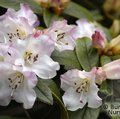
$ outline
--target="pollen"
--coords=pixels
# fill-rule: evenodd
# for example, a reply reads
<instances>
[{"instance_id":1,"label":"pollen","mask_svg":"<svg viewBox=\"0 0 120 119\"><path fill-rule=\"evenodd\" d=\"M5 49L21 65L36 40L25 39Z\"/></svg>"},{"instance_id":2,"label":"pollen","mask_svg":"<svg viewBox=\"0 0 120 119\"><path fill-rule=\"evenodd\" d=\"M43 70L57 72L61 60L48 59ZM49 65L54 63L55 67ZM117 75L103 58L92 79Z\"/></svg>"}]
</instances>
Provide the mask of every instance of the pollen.
<instances>
[{"instance_id":1,"label":"pollen","mask_svg":"<svg viewBox=\"0 0 120 119\"><path fill-rule=\"evenodd\" d=\"M86 92L88 92L90 87L91 80L87 78L83 79L79 79L74 82L74 86L77 93Z\"/></svg>"},{"instance_id":2,"label":"pollen","mask_svg":"<svg viewBox=\"0 0 120 119\"><path fill-rule=\"evenodd\" d=\"M24 59L26 64L33 64L34 62L38 61L38 54L33 53L30 51L26 51L24 55Z\"/></svg>"},{"instance_id":3,"label":"pollen","mask_svg":"<svg viewBox=\"0 0 120 119\"><path fill-rule=\"evenodd\" d=\"M9 41L10 41L16 38L22 40L23 40L27 37L27 33L22 29L20 28L18 28L12 32L7 33L8 37L9 37Z\"/></svg>"},{"instance_id":4,"label":"pollen","mask_svg":"<svg viewBox=\"0 0 120 119\"><path fill-rule=\"evenodd\" d=\"M13 90L16 89L23 83L24 79L24 75L23 74L19 72L16 72L12 74L8 77L9 83L9 88L10 86Z\"/></svg>"}]
</instances>

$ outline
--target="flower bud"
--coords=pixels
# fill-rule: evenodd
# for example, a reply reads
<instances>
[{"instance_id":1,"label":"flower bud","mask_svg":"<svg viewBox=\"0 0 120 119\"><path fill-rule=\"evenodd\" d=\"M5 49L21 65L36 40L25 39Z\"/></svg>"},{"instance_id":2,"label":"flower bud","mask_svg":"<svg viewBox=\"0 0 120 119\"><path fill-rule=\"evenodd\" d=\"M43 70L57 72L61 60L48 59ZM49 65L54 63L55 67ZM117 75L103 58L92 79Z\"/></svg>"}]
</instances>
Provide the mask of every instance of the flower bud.
<instances>
[{"instance_id":1,"label":"flower bud","mask_svg":"<svg viewBox=\"0 0 120 119\"><path fill-rule=\"evenodd\" d=\"M113 39L112 40L109 44L107 48L107 53L112 52L112 55L115 55L120 54L120 35L115 38Z\"/></svg>"},{"instance_id":2,"label":"flower bud","mask_svg":"<svg viewBox=\"0 0 120 119\"><path fill-rule=\"evenodd\" d=\"M106 0L103 6L105 12L108 17L112 19L119 18L120 18L120 0Z\"/></svg>"},{"instance_id":3,"label":"flower bud","mask_svg":"<svg viewBox=\"0 0 120 119\"><path fill-rule=\"evenodd\" d=\"M37 2L42 6L46 8L52 8L53 9L55 13L59 15L64 9L69 2L71 0L34 0Z\"/></svg>"},{"instance_id":4,"label":"flower bud","mask_svg":"<svg viewBox=\"0 0 120 119\"><path fill-rule=\"evenodd\" d=\"M94 31L96 32L92 35L92 43L94 48L95 46L95 48L103 50L104 49L106 44L106 40L104 36L98 31Z\"/></svg>"},{"instance_id":5,"label":"flower bud","mask_svg":"<svg viewBox=\"0 0 120 119\"><path fill-rule=\"evenodd\" d=\"M112 36L115 37L118 35L119 35L120 31L120 21L118 20L114 20L112 25L110 29Z\"/></svg>"}]
</instances>

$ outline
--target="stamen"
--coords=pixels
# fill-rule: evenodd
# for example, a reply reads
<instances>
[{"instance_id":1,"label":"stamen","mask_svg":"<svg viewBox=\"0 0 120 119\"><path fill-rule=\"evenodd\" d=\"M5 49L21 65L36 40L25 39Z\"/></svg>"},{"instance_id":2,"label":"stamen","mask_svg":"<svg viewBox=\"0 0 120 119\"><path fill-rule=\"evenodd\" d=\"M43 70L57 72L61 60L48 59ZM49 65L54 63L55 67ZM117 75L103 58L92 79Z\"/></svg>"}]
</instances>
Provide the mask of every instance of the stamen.
<instances>
[{"instance_id":1,"label":"stamen","mask_svg":"<svg viewBox=\"0 0 120 119\"><path fill-rule=\"evenodd\" d=\"M77 93L86 92L90 91L89 90L90 84L90 79L85 78L85 79L80 80L79 78L75 83L74 81L75 88Z\"/></svg>"},{"instance_id":2,"label":"stamen","mask_svg":"<svg viewBox=\"0 0 120 119\"><path fill-rule=\"evenodd\" d=\"M38 61L38 54L35 54L29 51L26 51L24 55L24 59L26 64L32 64L37 61Z\"/></svg>"},{"instance_id":3,"label":"stamen","mask_svg":"<svg viewBox=\"0 0 120 119\"><path fill-rule=\"evenodd\" d=\"M17 72L13 74L9 77L8 78L10 85L9 83L9 87L11 87L13 91L14 90L16 89L23 83L24 79L24 75L22 74L23 73Z\"/></svg>"}]
</instances>

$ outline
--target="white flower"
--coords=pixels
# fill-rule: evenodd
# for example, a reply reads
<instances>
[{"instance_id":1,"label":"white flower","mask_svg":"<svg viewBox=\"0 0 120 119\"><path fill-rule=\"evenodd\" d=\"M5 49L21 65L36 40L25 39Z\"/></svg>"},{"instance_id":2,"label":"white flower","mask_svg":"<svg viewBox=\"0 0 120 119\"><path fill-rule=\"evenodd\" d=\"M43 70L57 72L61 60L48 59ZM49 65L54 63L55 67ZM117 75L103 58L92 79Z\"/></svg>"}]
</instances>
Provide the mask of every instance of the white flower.
<instances>
[{"instance_id":1,"label":"white flower","mask_svg":"<svg viewBox=\"0 0 120 119\"><path fill-rule=\"evenodd\" d=\"M74 29L72 33L73 33L73 36L75 39L85 37L90 37L88 38L92 39L92 36L95 32L96 31L100 32L102 35L103 37L104 35L104 34L101 28L100 27L99 28L97 24L93 22L94 23L90 22L89 22L85 19L81 19L76 22L77 24L77 25Z\"/></svg>"},{"instance_id":2,"label":"white flower","mask_svg":"<svg viewBox=\"0 0 120 119\"><path fill-rule=\"evenodd\" d=\"M17 67L14 69L12 65L9 64L4 62L5 63L0 62L0 75L1 73L0 82L0 105L5 106L9 104L11 100L15 100L20 103L23 103L24 108L28 109L32 107L34 103L36 98L36 94L34 90L32 89L36 86L37 82L37 78L35 74L31 72L26 71L22 71L21 68Z\"/></svg>"},{"instance_id":3,"label":"white flower","mask_svg":"<svg viewBox=\"0 0 120 119\"><path fill-rule=\"evenodd\" d=\"M98 93L97 95L99 89L98 88L96 84L95 83L95 73L93 71L89 72L82 71L76 69L70 70L65 73L66 74L61 75L61 87L65 92L62 98L63 98L63 101L68 110L74 111L80 108L83 108L88 101L88 107L94 108L98 108L102 103L101 97L100 99L98 95Z\"/></svg>"},{"instance_id":4,"label":"white flower","mask_svg":"<svg viewBox=\"0 0 120 119\"><path fill-rule=\"evenodd\" d=\"M55 49L59 51L68 50L73 50L75 46L75 42L71 34L72 30L75 26L71 25L68 25L66 20L61 20L63 21L57 21L53 22L53 23L49 29L47 30L46 31L47 35L48 33L51 38L55 43Z\"/></svg>"},{"instance_id":5,"label":"white flower","mask_svg":"<svg viewBox=\"0 0 120 119\"><path fill-rule=\"evenodd\" d=\"M35 38L34 36L29 37L26 41L21 41L21 48L19 48L19 52L20 51L18 59L16 59L15 64L18 65L22 65L24 70L31 71L35 72L37 76L38 75L41 78L47 79L52 78L56 75L56 70L59 70L59 65L58 63L53 61L50 57L50 56L54 49L54 45L52 41L51 41L47 35L40 35L40 36ZM22 44L23 42L23 46Z\"/></svg>"},{"instance_id":6,"label":"white flower","mask_svg":"<svg viewBox=\"0 0 120 119\"><path fill-rule=\"evenodd\" d=\"M10 7L8 10L4 15L0 17L0 42L8 43L9 42L16 42L18 40L25 40L25 38L26 38L31 34L33 34L34 30L34 25L36 22L37 18L35 14L33 14L33 13L27 5L21 5L21 9L20 10L16 12L14 9L10 9Z\"/></svg>"}]
</instances>

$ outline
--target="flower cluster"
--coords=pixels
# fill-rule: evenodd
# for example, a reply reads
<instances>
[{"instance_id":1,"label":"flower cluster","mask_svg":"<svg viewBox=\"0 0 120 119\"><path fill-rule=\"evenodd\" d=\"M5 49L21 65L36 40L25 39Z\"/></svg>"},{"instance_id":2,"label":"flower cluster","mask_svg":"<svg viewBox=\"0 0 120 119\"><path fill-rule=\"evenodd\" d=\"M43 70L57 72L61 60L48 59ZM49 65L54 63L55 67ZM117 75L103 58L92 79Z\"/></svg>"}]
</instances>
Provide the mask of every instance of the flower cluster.
<instances>
[{"instance_id":1,"label":"flower cluster","mask_svg":"<svg viewBox=\"0 0 120 119\"><path fill-rule=\"evenodd\" d=\"M78 25L68 25L66 20L58 21L53 22L49 28L42 30L37 30L37 26L40 25L36 15L32 11L27 4L22 4L20 10L16 12L16 11L12 9L8 9L6 13L0 17L0 76L1 74L0 81L0 105L5 106L9 104L11 100L15 100L20 103L23 103L24 108L28 109L32 107L36 99L36 94L33 88L37 85L37 77L44 79L50 79L56 76L56 72L60 67L58 62L53 61L51 55L55 49L60 53L67 50L73 51L76 47L76 40L79 38L88 37L91 41L93 47L99 49L100 53L105 53L116 43L110 43L108 48L106 37L101 27L96 23L89 22L85 19L78 20L76 23ZM78 69L73 69L69 70L64 74L60 76L61 83L61 87L65 92L62 98L64 103L68 110L74 111L85 106L86 103L88 103L88 107L94 108L98 108L102 103L102 99L98 95L99 90L98 85L102 84L103 81L107 79L119 79L120 77L119 70L120 72L120 60L116 60L101 67L93 67L90 72L82 71ZM119 51L119 48L116 49Z\"/></svg>"},{"instance_id":2,"label":"flower cluster","mask_svg":"<svg viewBox=\"0 0 120 119\"><path fill-rule=\"evenodd\" d=\"M38 21L37 17L31 10L28 6L29 5L21 5L21 9L17 12L12 9L8 9L8 10L4 15L0 17L0 72L1 76L0 81L0 105L4 105L2 106L8 105L11 99L15 100L20 103L23 103L25 109L26 108L27 109L32 107L34 103L36 98L36 94L34 90L32 89L36 86L37 82L37 76L43 79L49 79L55 76L56 74L56 70L59 70L59 65L58 63L53 61L50 57L54 49L54 42L50 39L49 35L41 34L35 29L39 22Z\"/></svg>"}]
</instances>

